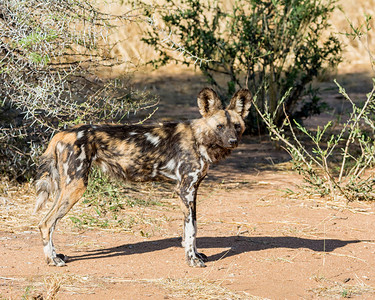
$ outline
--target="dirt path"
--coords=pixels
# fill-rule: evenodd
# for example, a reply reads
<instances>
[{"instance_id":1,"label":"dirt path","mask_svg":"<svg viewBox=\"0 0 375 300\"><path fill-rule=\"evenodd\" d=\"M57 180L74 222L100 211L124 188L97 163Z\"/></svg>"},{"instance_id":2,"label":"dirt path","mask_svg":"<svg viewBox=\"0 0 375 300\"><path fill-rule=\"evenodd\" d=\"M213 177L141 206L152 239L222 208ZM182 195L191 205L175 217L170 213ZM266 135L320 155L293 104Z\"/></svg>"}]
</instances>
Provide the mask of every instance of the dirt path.
<instances>
[{"instance_id":1,"label":"dirt path","mask_svg":"<svg viewBox=\"0 0 375 300\"><path fill-rule=\"evenodd\" d=\"M32 299L51 299L55 296L60 299L252 299L256 297L274 299L316 299L349 297L361 299L373 299L375 295L375 234L373 229L375 206L369 203L351 203L347 206L343 200L331 201L313 196L308 196L296 187L301 181L286 162L288 157L264 139L246 137L241 145L229 159L213 167L199 191L198 202L198 248L210 258L205 269L189 268L184 261L184 252L180 244L180 235L182 231L182 215L178 208L179 201L172 192L159 195L158 185L151 192L141 191L142 187L136 187L143 196L148 193L153 197L159 197L162 205L127 207L119 216L128 222L133 222L131 226L102 229L96 226L78 226L68 217L62 221L55 234L55 243L58 249L70 258L68 265L62 269L45 265L39 234L35 226L42 215L32 216L32 210L34 205L33 190L27 186L20 188L2 188L7 191L0 199L0 299ZM170 101L161 105L156 117L161 118L167 117L174 102L177 106L174 111L176 118L189 118L197 115L195 100L191 94L203 86L202 78L195 79L176 76L149 83L143 79L139 82L154 88ZM81 202L71 211L70 216L77 216L83 211L88 213L94 210ZM165 86L174 92L167 94ZM190 84L180 85L185 80Z\"/></svg>"}]
</instances>

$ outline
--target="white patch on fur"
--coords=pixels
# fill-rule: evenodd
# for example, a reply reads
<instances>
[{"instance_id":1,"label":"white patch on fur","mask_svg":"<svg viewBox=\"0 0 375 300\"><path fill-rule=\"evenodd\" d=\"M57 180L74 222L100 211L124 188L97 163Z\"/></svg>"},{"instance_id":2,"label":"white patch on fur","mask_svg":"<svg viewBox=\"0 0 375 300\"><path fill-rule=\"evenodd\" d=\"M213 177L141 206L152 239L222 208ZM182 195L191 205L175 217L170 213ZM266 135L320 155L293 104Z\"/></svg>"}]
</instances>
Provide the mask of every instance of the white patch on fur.
<instances>
[{"instance_id":1,"label":"white patch on fur","mask_svg":"<svg viewBox=\"0 0 375 300\"><path fill-rule=\"evenodd\" d=\"M196 226L193 221L191 207L190 209L190 213L187 222L185 223L184 232L184 241L185 253L188 253L189 251L196 252L196 241L195 237L196 235Z\"/></svg>"},{"instance_id":2,"label":"white patch on fur","mask_svg":"<svg viewBox=\"0 0 375 300\"><path fill-rule=\"evenodd\" d=\"M215 103L215 99L212 98L208 99L209 107L211 110L213 106L214 108Z\"/></svg>"},{"instance_id":3,"label":"white patch on fur","mask_svg":"<svg viewBox=\"0 0 375 300\"><path fill-rule=\"evenodd\" d=\"M138 134L135 132L129 132L130 137L131 136L136 135Z\"/></svg>"},{"instance_id":4,"label":"white patch on fur","mask_svg":"<svg viewBox=\"0 0 375 300\"><path fill-rule=\"evenodd\" d=\"M161 172L159 173L166 177L174 180L178 180L177 176L173 174L160 170L159 172Z\"/></svg>"},{"instance_id":5,"label":"white patch on fur","mask_svg":"<svg viewBox=\"0 0 375 300\"><path fill-rule=\"evenodd\" d=\"M203 158L209 162L213 162L212 161L209 156L207 150L207 148L205 146L201 145L199 147L199 151Z\"/></svg>"},{"instance_id":6,"label":"white patch on fur","mask_svg":"<svg viewBox=\"0 0 375 300\"><path fill-rule=\"evenodd\" d=\"M52 240L52 236L54 231L54 226L52 226L50 230L51 230L50 235L49 241L48 241L47 245L44 246L43 249L46 257L50 258L52 261L52 258L56 256L56 253L53 244Z\"/></svg>"},{"instance_id":7,"label":"white patch on fur","mask_svg":"<svg viewBox=\"0 0 375 300\"><path fill-rule=\"evenodd\" d=\"M157 176L158 170L158 163L154 163L153 167L153 171L151 175L153 177Z\"/></svg>"},{"instance_id":8,"label":"white patch on fur","mask_svg":"<svg viewBox=\"0 0 375 300\"><path fill-rule=\"evenodd\" d=\"M190 203L194 202L194 193L195 189L190 189L190 190L186 196L186 198L189 204ZM195 183L190 184L192 185Z\"/></svg>"},{"instance_id":9,"label":"white patch on fur","mask_svg":"<svg viewBox=\"0 0 375 300\"><path fill-rule=\"evenodd\" d=\"M47 200L49 195L48 193L49 192L43 191L39 193L36 200L36 203L33 214L34 213L35 214L42 208L44 204Z\"/></svg>"},{"instance_id":10,"label":"white patch on fur","mask_svg":"<svg viewBox=\"0 0 375 300\"><path fill-rule=\"evenodd\" d=\"M176 172L175 172L177 180L180 181L181 181L181 177L182 178L179 170L182 163L181 161L180 161L177 166L176 168Z\"/></svg>"},{"instance_id":11,"label":"white patch on fur","mask_svg":"<svg viewBox=\"0 0 375 300\"><path fill-rule=\"evenodd\" d=\"M63 164L64 175L67 176L69 166L68 161L70 160L67 160L67 162Z\"/></svg>"},{"instance_id":12,"label":"white patch on fur","mask_svg":"<svg viewBox=\"0 0 375 300\"><path fill-rule=\"evenodd\" d=\"M62 143L58 142L56 146L56 148L58 151L58 152L62 153L64 150L64 145Z\"/></svg>"},{"instance_id":13,"label":"white patch on fur","mask_svg":"<svg viewBox=\"0 0 375 300\"><path fill-rule=\"evenodd\" d=\"M236 112L237 110L238 114L242 114L241 113L243 109L243 106L244 102L242 101L240 97L239 97L236 102Z\"/></svg>"},{"instance_id":14,"label":"white patch on fur","mask_svg":"<svg viewBox=\"0 0 375 300\"><path fill-rule=\"evenodd\" d=\"M200 172L200 170L198 170L194 172L190 172L187 176L192 178L192 180L188 189L189 191L192 190L192 189L194 185L198 180L199 176L198 176Z\"/></svg>"},{"instance_id":15,"label":"white patch on fur","mask_svg":"<svg viewBox=\"0 0 375 300\"><path fill-rule=\"evenodd\" d=\"M172 159L162 168L172 171L175 169L176 165L176 161L173 159Z\"/></svg>"},{"instance_id":16,"label":"white patch on fur","mask_svg":"<svg viewBox=\"0 0 375 300\"><path fill-rule=\"evenodd\" d=\"M154 146L158 146L158 145L160 142L160 137L153 135L149 133L145 133L144 136L147 138L145 139L154 145Z\"/></svg>"},{"instance_id":17,"label":"white patch on fur","mask_svg":"<svg viewBox=\"0 0 375 300\"><path fill-rule=\"evenodd\" d=\"M200 177L204 176L205 167L206 165L201 157L200 162L200 168L193 172L188 173L188 176L193 178L193 179L188 189L189 190L194 190L193 187L194 184L198 181ZM192 192L193 191L189 192L190 197L192 197ZM189 201L193 201L193 199L189 199Z\"/></svg>"},{"instance_id":18,"label":"white patch on fur","mask_svg":"<svg viewBox=\"0 0 375 300\"><path fill-rule=\"evenodd\" d=\"M52 247L50 243L47 244L47 245L43 247L44 252L46 257L51 258L52 258L52 255L53 251Z\"/></svg>"},{"instance_id":19,"label":"white patch on fur","mask_svg":"<svg viewBox=\"0 0 375 300\"><path fill-rule=\"evenodd\" d=\"M208 166L202 158L200 160L201 171L203 175L203 172L207 172Z\"/></svg>"},{"instance_id":20,"label":"white patch on fur","mask_svg":"<svg viewBox=\"0 0 375 300\"><path fill-rule=\"evenodd\" d=\"M63 168L64 174L66 178L66 184L69 184L72 180L68 174L69 164L71 153L69 153L69 156L66 162L64 163L63 164Z\"/></svg>"},{"instance_id":21,"label":"white patch on fur","mask_svg":"<svg viewBox=\"0 0 375 300\"><path fill-rule=\"evenodd\" d=\"M78 172L82 169L83 165L83 162L81 162L81 164L77 167L76 171Z\"/></svg>"},{"instance_id":22,"label":"white patch on fur","mask_svg":"<svg viewBox=\"0 0 375 300\"><path fill-rule=\"evenodd\" d=\"M83 145L81 148L81 152L79 156L78 155L78 159L82 161L86 159L85 149Z\"/></svg>"},{"instance_id":23,"label":"white patch on fur","mask_svg":"<svg viewBox=\"0 0 375 300\"><path fill-rule=\"evenodd\" d=\"M105 173L108 172L108 168L109 169L106 163L102 162L100 165L101 170Z\"/></svg>"},{"instance_id":24,"label":"white patch on fur","mask_svg":"<svg viewBox=\"0 0 375 300\"><path fill-rule=\"evenodd\" d=\"M82 131L84 130L80 131L77 133L77 138L76 136L77 140L81 139L84 135L84 131Z\"/></svg>"},{"instance_id":25,"label":"white patch on fur","mask_svg":"<svg viewBox=\"0 0 375 300\"><path fill-rule=\"evenodd\" d=\"M52 174L51 174L52 176L51 181L52 179L52 183L53 189L52 187L52 192L54 192L58 190L58 183L57 179L59 178L59 172L56 166L54 166L50 169L52 169Z\"/></svg>"}]
</instances>

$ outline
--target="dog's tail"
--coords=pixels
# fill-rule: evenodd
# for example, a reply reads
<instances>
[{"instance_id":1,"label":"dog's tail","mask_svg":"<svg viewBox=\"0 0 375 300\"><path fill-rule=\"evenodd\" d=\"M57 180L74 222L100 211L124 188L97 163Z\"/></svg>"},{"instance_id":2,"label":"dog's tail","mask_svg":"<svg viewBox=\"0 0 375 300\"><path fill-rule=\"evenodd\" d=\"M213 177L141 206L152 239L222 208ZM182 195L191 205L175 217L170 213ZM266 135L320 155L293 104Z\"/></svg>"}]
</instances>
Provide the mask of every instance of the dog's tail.
<instances>
[{"instance_id":1,"label":"dog's tail","mask_svg":"<svg viewBox=\"0 0 375 300\"><path fill-rule=\"evenodd\" d=\"M50 196L55 193L58 189L59 182L58 159L57 160L56 146L59 139L55 137L51 141L47 149L41 157L40 162L38 169L37 180L35 185L36 187L36 205L34 211L34 213L38 212L44 205Z\"/></svg>"}]
</instances>

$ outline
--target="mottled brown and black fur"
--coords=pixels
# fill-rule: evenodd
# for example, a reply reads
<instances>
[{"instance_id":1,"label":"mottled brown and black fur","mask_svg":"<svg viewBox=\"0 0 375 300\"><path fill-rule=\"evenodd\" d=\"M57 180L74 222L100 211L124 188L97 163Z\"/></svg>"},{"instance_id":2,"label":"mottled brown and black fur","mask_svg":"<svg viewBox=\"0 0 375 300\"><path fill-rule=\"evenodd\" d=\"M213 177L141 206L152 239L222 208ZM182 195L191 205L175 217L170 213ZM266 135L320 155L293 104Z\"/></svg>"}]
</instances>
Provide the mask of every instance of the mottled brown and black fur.
<instances>
[{"instance_id":1,"label":"mottled brown and black fur","mask_svg":"<svg viewBox=\"0 0 375 300\"><path fill-rule=\"evenodd\" d=\"M212 89L206 88L198 94L198 105L202 118L186 122L152 125L81 125L60 132L54 136L41 159L38 178L36 183L37 195L36 212L40 209L50 196L54 197L54 204L39 224L47 262L59 266L65 265L66 256L56 253L52 239L53 231L58 220L62 218L83 195L87 187L88 177L92 164L98 165L103 170L125 180L138 181L159 180L165 178L176 180L178 193L181 199L185 218L183 243L188 264L192 266L204 266L205 255L198 253L196 245L196 197L199 184L206 175L209 165L228 156L237 145L245 129L244 121L251 103L250 91L243 89L237 92L226 109L222 109L220 100Z\"/></svg>"}]
</instances>

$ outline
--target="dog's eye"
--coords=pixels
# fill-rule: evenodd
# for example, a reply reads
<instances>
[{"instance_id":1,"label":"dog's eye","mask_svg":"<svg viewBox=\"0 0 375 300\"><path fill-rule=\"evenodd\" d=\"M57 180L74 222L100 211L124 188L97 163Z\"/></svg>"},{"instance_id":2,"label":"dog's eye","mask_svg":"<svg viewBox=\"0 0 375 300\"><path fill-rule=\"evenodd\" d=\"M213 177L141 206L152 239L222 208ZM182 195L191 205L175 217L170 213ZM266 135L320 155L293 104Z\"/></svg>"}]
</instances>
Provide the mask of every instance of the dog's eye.
<instances>
[{"instance_id":1,"label":"dog's eye","mask_svg":"<svg viewBox=\"0 0 375 300\"><path fill-rule=\"evenodd\" d=\"M218 127L216 128L220 130L224 128L224 125L220 124L218 124L217 126Z\"/></svg>"},{"instance_id":2,"label":"dog's eye","mask_svg":"<svg viewBox=\"0 0 375 300\"><path fill-rule=\"evenodd\" d=\"M241 125L238 123L237 122L234 126L237 131L241 130Z\"/></svg>"}]
</instances>

